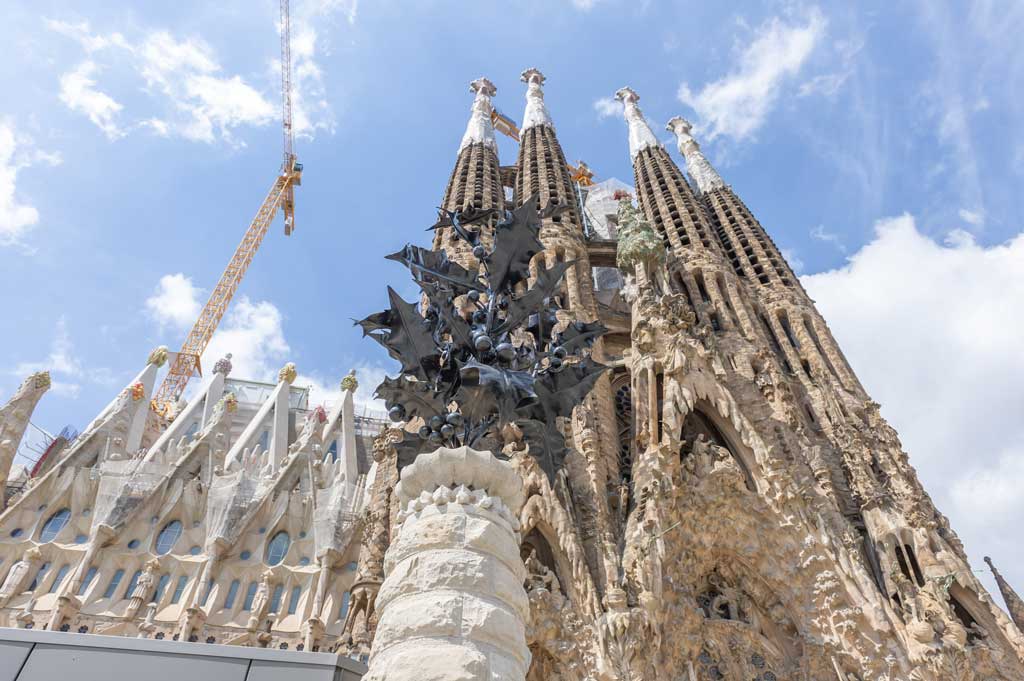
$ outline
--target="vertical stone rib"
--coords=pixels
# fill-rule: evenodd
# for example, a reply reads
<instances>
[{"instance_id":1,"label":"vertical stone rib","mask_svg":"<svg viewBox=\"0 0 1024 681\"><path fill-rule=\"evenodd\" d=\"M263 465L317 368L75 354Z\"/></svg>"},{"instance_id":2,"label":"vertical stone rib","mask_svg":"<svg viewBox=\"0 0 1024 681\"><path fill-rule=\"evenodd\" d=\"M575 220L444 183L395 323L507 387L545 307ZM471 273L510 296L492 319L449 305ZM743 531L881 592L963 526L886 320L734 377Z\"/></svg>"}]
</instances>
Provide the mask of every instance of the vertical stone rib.
<instances>
[{"instance_id":1,"label":"vertical stone rib","mask_svg":"<svg viewBox=\"0 0 1024 681\"><path fill-rule=\"evenodd\" d=\"M460 211L495 209L499 213L479 225L486 231L492 228L505 206L504 191L500 178L497 148L490 116L492 108L491 98L497 91L487 78L480 78L470 83L470 89L476 94L465 134L462 140L454 168L445 191L442 207L449 211ZM472 258L470 246L456 238L452 228L446 227L436 231L433 243L434 250L445 249L451 259L467 267L476 267L476 261Z\"/></svg>"}]
</instances>

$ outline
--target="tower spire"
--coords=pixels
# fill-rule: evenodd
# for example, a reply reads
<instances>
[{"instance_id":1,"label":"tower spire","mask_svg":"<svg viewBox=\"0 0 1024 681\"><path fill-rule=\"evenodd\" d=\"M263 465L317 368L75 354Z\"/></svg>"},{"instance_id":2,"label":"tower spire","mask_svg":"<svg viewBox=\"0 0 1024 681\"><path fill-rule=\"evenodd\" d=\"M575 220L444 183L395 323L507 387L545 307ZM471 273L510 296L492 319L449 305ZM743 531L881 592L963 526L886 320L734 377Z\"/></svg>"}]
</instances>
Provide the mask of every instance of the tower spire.
<instances>
[{"instance_id":1,"label":"tower spire","mask_svg":"<svg viewBox=\"0 0 1024 681\"><path fill-rule=\"evenodd\" d=\"M544 75L536 68L531 67L523 71L521 75L521 81L527 83L526 104L521 132L537 126L548 126L553 130L554 126L545 104L542 86L546 79Z\"/></svg>"},{"instance_id":2,"label":"tower spire","mask_svg":"<svg viewBox=\"0 0 1024 681\"><path fill-rule=\"evenodd\" d=\"M470 83L470 89L476 95L472 105L470 118L459 148L459 151L472 144L482 143L496 150L495 134L491 118L492 106L491 99L496 93L496 88L490 80L484 77L480 77Z\"/></svg>"},{"instance_id":3,"label":"tower spire","mask_svg":"<svg viewBox=\"0 0 1024 681\"><path fill-rule=\"evenodd\" d=\"M679 150L686 162L688 173L697 185L699 192L704 193L726 186L721 177L711 165L701 150L698 144L691 134L692 124L681 116L677 116L668 121L667 128L677 136Z\"/></svg>"},{"instance_id":4,"label":"tower spire","mask_svg":"<svg viewBox=\"0 0 1024 681\"><path fill-rule=\"evenodd\" d=\"M651 129L637 104L639 96L631 87L624 87L615 92L615 97L624 104L624 115L629 127L629 146L631 159L635 159L642 150L651 147L663 148Z\"/></svg>"},{"instance_id":5,"label":"tower spire","mask_svg":"<svg viewBox=\"0 0 1024 681\"><path fill-rule=\"evenodd\" d=\"M985 556L984 560L988 565L996 581L1005 602L1011 618L1019 631L1024 632L1024 601L1015 591L995 567L990 557Z\"/></svg>"}]
</instances>

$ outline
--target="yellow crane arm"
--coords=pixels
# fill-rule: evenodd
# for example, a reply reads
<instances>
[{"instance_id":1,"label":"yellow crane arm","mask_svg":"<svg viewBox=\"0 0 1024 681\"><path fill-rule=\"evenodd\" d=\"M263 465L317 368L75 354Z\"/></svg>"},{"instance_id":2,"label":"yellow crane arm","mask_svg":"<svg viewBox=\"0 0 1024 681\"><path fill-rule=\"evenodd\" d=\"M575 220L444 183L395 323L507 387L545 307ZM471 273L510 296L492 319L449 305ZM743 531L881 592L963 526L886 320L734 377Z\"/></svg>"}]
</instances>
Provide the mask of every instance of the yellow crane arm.
<instances>
[{"instance_id":1,"label":"yellow crane arm","mask_svg":"<svg viewBox=\"0 0 1024 681\"><path fill-rule=\"evenodd\" d=\"M165 418L173 415L173 409L193 374L200 365L199 361L279 209L285 213L286 230L290 231L293 220L292 212L294 188L301 180L301 165L295 164L278 177L264 200L197 320L183 344L179 354L175 357L163 382L155 393L151 405L154 411Z\"/></svg>"}]
</instances>

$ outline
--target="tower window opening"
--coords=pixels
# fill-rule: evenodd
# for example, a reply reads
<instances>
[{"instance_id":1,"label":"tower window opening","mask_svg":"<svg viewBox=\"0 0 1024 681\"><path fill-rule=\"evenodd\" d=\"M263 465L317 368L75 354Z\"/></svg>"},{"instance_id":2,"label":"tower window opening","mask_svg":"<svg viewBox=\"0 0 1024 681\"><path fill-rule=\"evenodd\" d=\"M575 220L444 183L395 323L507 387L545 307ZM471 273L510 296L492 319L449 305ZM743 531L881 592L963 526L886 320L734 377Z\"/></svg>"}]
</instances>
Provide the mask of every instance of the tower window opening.
<instances>
[{"instance_id":1,"label":"tower window opening","mask_svg":"<svg viewBox=\"0 0 1024 681\"><path fill-rule=\"evenodd\" d=\"M777 313L777 317L782 328L790 344L794 349L799 350L800 348L800 344L796 338L789 322L788 316L785 311L779 310Z\"/></svg>"},{"instance_id":2,"label":"tower window opening","mask_svg":"<svg viewBox=\"0 0 1024 681\"><path fill-rule=\"evenodd\" d=\"M793 370L772 327L766 316L762 313L758 312L758 317L761 321L767 337L772 348L776 355L779 359L788 373L793 373Z\"/></svg>"},{"instance_id":3,"label":"tower window opening","mask_svg":"<svg viewBox=\"0 0 1024 681\"><path fill-rule=\"evenodd\" d=\"M696 282L699 293L703 302L710 303L711 299L707 289L705 283L702 271L696 269L693 274Z\"/></svg>"}]
</instances>

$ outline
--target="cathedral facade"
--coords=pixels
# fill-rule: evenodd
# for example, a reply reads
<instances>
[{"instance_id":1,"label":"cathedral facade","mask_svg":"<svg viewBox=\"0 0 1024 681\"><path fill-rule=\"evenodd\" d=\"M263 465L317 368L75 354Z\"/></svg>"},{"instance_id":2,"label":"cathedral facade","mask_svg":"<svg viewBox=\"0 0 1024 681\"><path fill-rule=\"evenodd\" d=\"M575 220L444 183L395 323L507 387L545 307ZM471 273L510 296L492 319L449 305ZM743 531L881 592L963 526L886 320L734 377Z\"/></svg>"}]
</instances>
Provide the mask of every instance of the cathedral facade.
<instances>
[{"instance_id":1,"label":"cathedral facade","mask_svg":"<svg viewBox=\"0 0 1024 681\"><path fill-rule=\"evenodd\" d=\"M896 435L861 385L825 322L765 229L704 156L688 122L678 116L667 123L678 142L682 168L655 135L630 88L620 91L635 183L590 185L584 166L569 167L544 97L544 75L525 70L526 98L515 164L500 165L493 121L493 83L476 79L470 118L441 204L446 211L499 215L535 195L551 210L541 228L544 264L570 263L559 294L566 322L601 322L609 331L593 345L593 358L611 367L564 425L571 451L553 482L530 457L511 455L525 488L518 524L528 606L529 681L914 680L1024 678L1024 604L999 577L1011 620L975 578L959 539L925 492ZM353 407L354 375L342 379L342 400L330 410L310 407L288 364L274 386L234 380L227 360L167 427L155 429L147 418L149 397L167 352L158 348L138 375L84 431L21 478L0 519L0 622L8 626L369 656L377 622L376 600L398 523L396 430L419 425L357 419ZM5 474L48 377L31 376L0 414L0 472ZM437 230L433 246L460 263L471 256L449 228Z\"/></svg>"}]
</instances>

